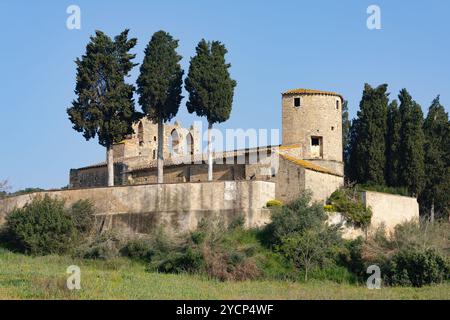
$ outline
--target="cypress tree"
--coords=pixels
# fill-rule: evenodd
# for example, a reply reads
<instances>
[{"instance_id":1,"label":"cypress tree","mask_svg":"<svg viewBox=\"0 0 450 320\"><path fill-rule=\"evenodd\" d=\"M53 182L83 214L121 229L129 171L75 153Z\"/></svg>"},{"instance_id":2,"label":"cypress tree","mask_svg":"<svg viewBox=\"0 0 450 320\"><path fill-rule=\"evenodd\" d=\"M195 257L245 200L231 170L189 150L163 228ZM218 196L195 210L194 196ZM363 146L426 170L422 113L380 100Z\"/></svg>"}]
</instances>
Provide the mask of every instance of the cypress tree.
<instances>
[{"instance_id":1,"label":"cypress tree","mask_svg":"<svg viewBox=\"0 0 450 320\"><path fill-rule=\"evenodd\" d=\"M349 136L350 132L351 122L349 118L348 106L348 102L346 99L343 103L342 108L342 137L343 151L343 155L344 163L348 163L349 151Z\"/></svg>"},{"instance_id":2,"label":"cypress tree","mask_svg":"<svg viewBox=\"0 0 450 320\"><path fill-rule=\"evenodd\" d=\"M400 142L399 154L400 158L399 185L407 187L410 193L415 196L419 195L423 188L425 183L424 158L424 135L422 127L423 123L423 114L420 105L414 101L406 89L402 89L399 95L400 105L399 110L401 119Z\"/></svg>"},{"instance_id":3,"label":"cypress tree","mask_svg":"<svg viewBox=\"0 0 450 320\"><path fill-rule=\"evenodd\" d=\"M359 130L358 125L358 118L351 120L351 125L349 130L347 150L343 150L346 152L346 156L344 159L344 167L345 175L347 179L350 183L358 181L357 162L357 154L358 156L357 148L357 144L358 138L357 134Z\"/></svg>"},{"instance_id":4,"label":"cypress tree","mask_svg":"<svg viewBox=\"0 0 450 320\"><path fill-rule=\"evenodd\" d=\"M129 30L125 30L113 40L101 31L96 31L96 35L91 37L86 49L86 53L80 58L76 58L77 72L75 93L77 97L72 103L67 112L75 130L82 133L86 141L98 137L99 144L107 148L108 187L114 185L113 148L113 144L121 141L128 135L133 133L132 124L135 119L135 114L133 95L134 89L133 85L125 83L125 79L135 65L132 61L136 55L128 53L136 44L136 38L128 39Z\"/></svg>"},{"instance_id":5,"label":"cypress tree","mask_svg":"<svg viewBox=\"0 0 450 320\"><path fill-rule=\"evenodd\" d=\"M163 183L163 170L164 160L163 156L164 134L164 123L171 120L177 113L183 96L181 96L183 71L179 63L182 58L176 51L178 44L178 40L174 40L170 34L164 31L157 31L152 37L145 50L145 56L142 64L140 68L140 74L137 80L139 98L139 102L145 115L149 119L158 124L158 148L157 157L158 183Z\"/></svg>"},{"instance_id":6,"label":"cypress tree","mask_svg":"<svg viewBox=\"0 0 450 320\"><path fill-rule=\"evenodd\" d=\"M449 154L450 138L450 128L448 115L441 104L438 95L433 101L429 109L427 117L424 122L423 127L425 138L425 187L419 198L422 214L429 216L433 222L435 216L439 218L447 217L450 209L450 159Z\"/></svg>"},{"instance_id":7,"label":"cypress tree","mask_svg":"<svg viewBox=\"0 0 450 320\"><path fill-rule=\"evenodd\" d=\"M386 181L389 186L394 187L398 187L399 185L398 177L399 171L400 153L399 155L400 140L401 120L397 100L393 100L388 106L387 125L386 148Z\"/></svg>"},{"instance_id":8,"label":"cypress tree","mask_svg":"<svg viewBox=\"0 0 450 320\"><path fill-rule=\"evenodd\" d=\"M189 99L187 103L187 108L190 114L194 112L199 116L206 116L208 123L208 180L212 182L212 156L211 133L212 127L214 123L220 123L226 121L229 117L231 112L233 99L234 89L236 85L236 81L231 79L228 70L232 66L225 61L225 55L228 51L223 44L218 41L207 42L203 38L198 44L196 48L196 55L191 58L188 75L185 81L185 87L189 94Z\"/></svg>"},{"instance_id":9,"label":"cypress tree","mask_svg":"<svg viewBox=\"0 0 450 320\"><path fill-rule=\"evenodd\" d=\"M354 135L352 143L354 144L351 159L352 170L354 170L354 179L360 183L369 183L383 185L385 184L385 164L386 160L385 155L386 142L385 141L387 125L387 111L388 101L387 84L383 84L373 89L370 85L365 84L362 99L360 103L360 109L357 114L357 121L355 124L353 135Z\"/></svg>"}]
</instances>

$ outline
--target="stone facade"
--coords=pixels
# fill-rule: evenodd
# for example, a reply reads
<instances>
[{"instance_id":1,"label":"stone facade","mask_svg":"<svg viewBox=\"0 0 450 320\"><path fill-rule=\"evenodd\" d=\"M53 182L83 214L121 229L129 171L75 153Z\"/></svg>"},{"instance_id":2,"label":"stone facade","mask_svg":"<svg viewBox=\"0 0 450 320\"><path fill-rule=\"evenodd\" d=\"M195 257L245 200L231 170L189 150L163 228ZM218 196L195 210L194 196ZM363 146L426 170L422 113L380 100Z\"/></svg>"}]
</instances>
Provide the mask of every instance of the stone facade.
<instances>
[{"instance_id":1,"label":"stone facade","mask_svg":"<svg viewBox=\"0 0 450 320\"><path fill-rule=\"evenodd\" d=\"M282 135L283 145L230 151L214 155L213 181L258 180L276 182L276 198L286 202L293 200L305 189L311 189L314 199L324 201L335 189L343 184L341 105L343 100L341 96L335 93L312 90L298 89L288 91L282 94L282 112L283 120ZM157 144L157 126L145 119L134 125L135 134L114 147L115 175L115 185L151 184L157 182L156 156ZM197 182L207 182L206 155L201 153L201 140L199 134L194 128L184 129L177 121L174 125L166 125L164 131L164 181L168 183ZM106 163L70 170L70 188L106 186ZM300 98L300 106L295 104Z\"/></svg>"},{"instance_id":2,"label":"stone facade","mask_svg":"<svg viewBox=\"0 0 450 320\"><path fill-rule=\"evenodd\" d=\"M302 89L295 89L284 92L282 96L282 141L283 145L290 145L297 144L301 145L301 151L300 158L317 162L322 166L329 167L343 175L343 157L342 134L342 107L343 99L340 95L336 93Z\"/></svg>"}]
</instances>

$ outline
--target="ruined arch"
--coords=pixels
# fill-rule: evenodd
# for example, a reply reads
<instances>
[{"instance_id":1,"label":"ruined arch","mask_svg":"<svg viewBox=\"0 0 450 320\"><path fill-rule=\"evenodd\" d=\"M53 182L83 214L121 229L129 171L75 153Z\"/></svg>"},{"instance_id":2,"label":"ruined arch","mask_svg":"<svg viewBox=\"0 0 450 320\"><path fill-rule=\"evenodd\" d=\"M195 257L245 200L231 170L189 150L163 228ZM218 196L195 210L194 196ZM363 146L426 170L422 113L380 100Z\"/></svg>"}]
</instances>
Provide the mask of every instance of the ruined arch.
<instances>
[{"instance_id":1,"label":"ruined arch","mask_svg":"<svg viewBox=\"0 0 450 320\"><path fill-rule=\"evenodd\" d=\"M175 156L179 154L180 140L180 136L177 130L175 129L173 129L170 134L169 139L169 151L171 155L171 156Z\"/></svg>"}]
</instances>

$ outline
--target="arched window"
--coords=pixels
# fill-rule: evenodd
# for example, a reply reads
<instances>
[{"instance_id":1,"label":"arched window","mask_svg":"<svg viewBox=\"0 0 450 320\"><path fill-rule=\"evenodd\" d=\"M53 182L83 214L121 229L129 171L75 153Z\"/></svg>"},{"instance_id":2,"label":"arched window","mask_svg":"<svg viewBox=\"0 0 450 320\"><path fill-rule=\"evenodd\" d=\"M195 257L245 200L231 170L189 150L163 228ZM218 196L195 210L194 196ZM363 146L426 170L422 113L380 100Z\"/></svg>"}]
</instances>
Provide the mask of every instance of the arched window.
<instances>
[{"instance_id":1,"label":"arched window","mask_svg":"<svg viewBox=\"0 0 450 320\"><path fill-rule=\"evenodd\" d=\"M186 136L185 153L188 155L193 155L194 153L194 141L193 137L191 133L188 133Z\"/></svg>"},{"instance_id":2,"label":"arched window","mask_svg":"<svg viewBox=\"0 0 450 320\"><path fill-rule=\"evenodd\" d=\"M179 151L180 136L179 135L177 130L175 129L171 132L170 136L169 149L171 156L173 156L178 155Z\"/></svg>"},{"instance_id":3,"label":"arched window","mask_svg":"<svg viewBox=\"0 0 450 320\"><path fill-rule=\"evenodd\" d=\"M144 131L142 122L139 122L138 129L138 138L139 144L141 147L144 143Z\"/></svg>"}]
</instances>

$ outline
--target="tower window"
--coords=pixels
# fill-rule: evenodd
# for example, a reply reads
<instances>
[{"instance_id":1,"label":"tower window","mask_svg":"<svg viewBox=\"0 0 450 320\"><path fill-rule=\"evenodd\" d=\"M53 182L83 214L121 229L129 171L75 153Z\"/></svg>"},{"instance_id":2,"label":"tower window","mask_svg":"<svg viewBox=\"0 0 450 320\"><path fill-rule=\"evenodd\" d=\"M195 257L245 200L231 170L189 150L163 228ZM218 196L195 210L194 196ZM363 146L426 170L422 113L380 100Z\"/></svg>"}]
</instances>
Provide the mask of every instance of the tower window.
<instances>
[{"instance_id":1,"label":"tower window","mask_svg":"<svg viewBox=\"0 0 450 320\"><path fill-rule=\"evenodd\" d=\"M298 98L294 98L294 106L296 107L300 107L301 105L301 100L298 96Z\"/></svg>"},{"instance_id":2,"label":"tower window","mask_svg":"<svg viewBox=\"0 0 450 320\"><path fill-rule=\"evenodd\" d=\"M336 109L339 110L339 102L340 101L336 100Z\"/></svg>"},{"instance_id":3,"label":"tower window","mask_svg":"<svg viewBox=\"0 0 450 320\"><path fill-rule=\"evenodd\" d=\"M311 140L311 145L314 146L320 146L320 142L321 138L319 137L312 137Z\"/></svg>"}]
</instances>

